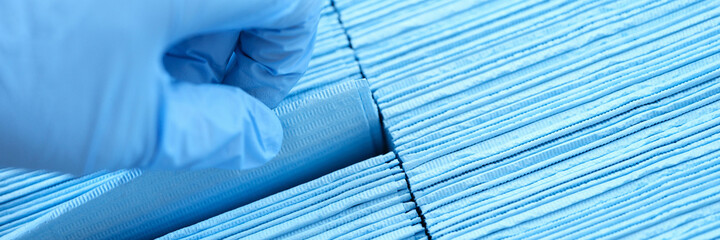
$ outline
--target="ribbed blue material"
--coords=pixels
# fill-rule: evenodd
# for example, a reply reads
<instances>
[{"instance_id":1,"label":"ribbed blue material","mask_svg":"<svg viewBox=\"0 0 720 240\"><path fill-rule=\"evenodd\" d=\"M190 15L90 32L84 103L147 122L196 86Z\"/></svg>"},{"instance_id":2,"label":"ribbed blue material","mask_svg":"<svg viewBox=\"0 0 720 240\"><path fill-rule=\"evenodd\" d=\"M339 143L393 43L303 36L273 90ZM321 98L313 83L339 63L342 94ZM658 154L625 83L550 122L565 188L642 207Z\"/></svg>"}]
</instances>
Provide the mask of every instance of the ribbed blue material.
<instances>
[{"instance_id":1,"label":"ribbed blue material","mask_svg":"<svg viewBox=\"0 0 720 240\"><path fill-rule=\"evenodd\" d=\"M222 239L226 238L265 239L376 239L380 238L391 239L423 237L423 230L416 212L414 203L410 201L410 195L402 172L394 155L390 153L364 161L309 182L268 197L169 234L159 239Z\"/></svg>"},{"instance_id":2,"label":"ribbed blue material","mask_svg":"<svg viewBox=\"0 0 720 240\"><path fill-rule=\"evenodd\" d=\"M518 239L643 238L662 237L674 239L720 237L720 232L709 230L719 224L720 197L719 178L720 125L720 1L539 1L421 1L337 0L336 4L381 111L386 129L409 177L410 186L433 239L507 238Z\"/></svg>"},{"instance_id":3,"label":"ribbed blue material","mask_svg":"<svg viewBox=\"0 0 720 240\"><path fill-rule=\"evenodd\" d=\"M37 226L79 206L88 201L130 180L139 175L139 171L120 171L107 174L103 173L97 173L74 179L69 175L60 174L41 171L30 171L19 169L6 168L0 170L0 185L3 190L7 190L0 197L0 236L11 239L16 238L26 232L34 230Z\"/></svg>"}]
</instances>

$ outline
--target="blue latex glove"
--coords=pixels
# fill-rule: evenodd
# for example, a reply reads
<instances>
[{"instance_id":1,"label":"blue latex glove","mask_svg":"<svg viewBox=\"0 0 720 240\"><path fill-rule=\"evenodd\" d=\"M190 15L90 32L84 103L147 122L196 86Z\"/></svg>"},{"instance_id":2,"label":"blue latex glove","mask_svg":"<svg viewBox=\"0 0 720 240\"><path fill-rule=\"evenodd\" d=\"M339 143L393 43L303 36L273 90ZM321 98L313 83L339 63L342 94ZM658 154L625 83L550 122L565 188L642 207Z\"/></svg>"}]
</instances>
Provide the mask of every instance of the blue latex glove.
<instances>
[{"instance_id":1,"label":"blue latex glove","mask_svg":"<svg viewBox=\"0 0 720 240\"><path fill-rule=\"evenodd\" d=\"M318 0L307 1L225 0L181 0L152 1L138 0L110 1L79 1L13 0L0 2L0 130L0 164L6 166L54 170L80 174L106 169L110 170L135 167L146 169L177 169L218 168L241 169L259 166L273 157L279 150L282 138L282 129L278 119L268 106L275 106L287 93L304 71L309 61L322 2Z\"/></svg>"}]
</instances>

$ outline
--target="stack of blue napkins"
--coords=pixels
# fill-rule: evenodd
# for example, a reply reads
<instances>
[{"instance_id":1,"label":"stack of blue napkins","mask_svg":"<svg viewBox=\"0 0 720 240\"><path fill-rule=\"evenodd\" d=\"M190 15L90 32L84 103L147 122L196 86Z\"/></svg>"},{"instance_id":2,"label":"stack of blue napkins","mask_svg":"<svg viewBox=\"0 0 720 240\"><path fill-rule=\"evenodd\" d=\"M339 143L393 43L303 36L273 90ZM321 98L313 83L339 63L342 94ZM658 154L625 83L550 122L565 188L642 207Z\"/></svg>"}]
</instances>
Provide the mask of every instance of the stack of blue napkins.
<instances>
[{"instance_id":1,"label":"stack of blue napkins","mask_svg":"<svg viewBox=\"0 0 720 240\"><path fill-rule=\"evenodd\" d=\"M661 237L678 239L720 237L720 177L720 125L720 1L418 1L337 0L336 4L365 74L369 81L396 151L408 175L411 188L433 239L496 238L525 239L543 237L550 239L643 238Z\"/></svg>"},{"instance_id":2,"label":"stack of blue napkins","mask_svg":"<svg viewBox=\"0 0 720 240\"><path fill-rule=\"evenodd\" d=\"M32 171L21 169L6 168L0 170L0 236L17 237L23 232L31 231L43 223L51 220L73 208L97 197L116 187L129 181L139 175L139 171L119 171L111 173L97 173L77 178L70 175L41 171Z\"/></svg>"},{"instance_id":3,"label":"stack of blue napkins","mask_svg":"<svg viewBox=\"0 0 720 240\"><path fill-rule=\"evenodd\" d=\"M317 179L260 200L166 235L159 239L235 239L239 238L250 239L376 239L381 238L398 239L402 238L422 240L425 236L406 184L405 177L394 154L390 153L366 160Z\"/></svg>"}]
</instances>

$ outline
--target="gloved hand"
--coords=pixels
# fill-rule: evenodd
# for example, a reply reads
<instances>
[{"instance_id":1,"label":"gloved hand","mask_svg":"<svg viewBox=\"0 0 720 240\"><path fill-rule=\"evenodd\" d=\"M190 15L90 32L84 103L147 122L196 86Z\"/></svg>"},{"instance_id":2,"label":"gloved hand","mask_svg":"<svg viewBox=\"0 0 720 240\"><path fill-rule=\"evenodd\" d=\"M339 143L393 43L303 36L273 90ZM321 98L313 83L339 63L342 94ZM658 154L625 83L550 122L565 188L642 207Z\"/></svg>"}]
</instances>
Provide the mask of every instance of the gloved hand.
<instances>
[{"instance_id":1,"label":"gloved hand","mask_svg":"<svg viewBox=\"0 0 720 240\"><path fill-rule=\"evenodd\" d=\"M275 106L287 93L304 71L309 61L322 2L318 0L301 1L231 0L172 0L74 1L22 0L0 2L0 165L36 169L46 169L82 174L102 169L110 170L135 167L144 169L249 168L260 165L272 158L279 150L282 138L282 129L278 119L268 106Z\"/></svg>"}]
</instances>

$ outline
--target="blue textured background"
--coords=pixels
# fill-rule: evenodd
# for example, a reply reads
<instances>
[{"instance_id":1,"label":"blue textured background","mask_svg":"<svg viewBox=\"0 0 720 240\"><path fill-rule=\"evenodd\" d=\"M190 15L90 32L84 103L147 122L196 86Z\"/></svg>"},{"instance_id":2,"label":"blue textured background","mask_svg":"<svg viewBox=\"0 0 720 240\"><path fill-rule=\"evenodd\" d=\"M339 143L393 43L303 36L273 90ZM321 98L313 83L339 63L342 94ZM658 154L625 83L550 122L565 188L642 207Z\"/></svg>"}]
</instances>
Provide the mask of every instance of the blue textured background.
<instances>
[{"instance_id":1,"label":"blue textured background","mask_svg":"<svg viewBox=\"0 0 720 240\"><path fill-rule=\"evenodd\" d=\"M63 236L70 238L129 238L162 236L166 239L228 238L343 239L388 238L431 239L598 239L693 239L720 238L720 41L720 1L649 1L609 0L591 1L533 0L481 1L449 0L425 1L333 0L323 10L314 57L307 73L277 111L283 120L287 137L277 161L252 173L197 173L159 173L155 175L132 171L98 174L77 179L61 174L0 168L0 235L25 238ZM271 187L250 193L259 181Z\"/></svg>"}]
</instances>

